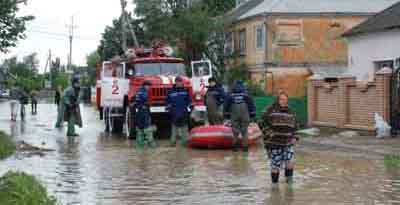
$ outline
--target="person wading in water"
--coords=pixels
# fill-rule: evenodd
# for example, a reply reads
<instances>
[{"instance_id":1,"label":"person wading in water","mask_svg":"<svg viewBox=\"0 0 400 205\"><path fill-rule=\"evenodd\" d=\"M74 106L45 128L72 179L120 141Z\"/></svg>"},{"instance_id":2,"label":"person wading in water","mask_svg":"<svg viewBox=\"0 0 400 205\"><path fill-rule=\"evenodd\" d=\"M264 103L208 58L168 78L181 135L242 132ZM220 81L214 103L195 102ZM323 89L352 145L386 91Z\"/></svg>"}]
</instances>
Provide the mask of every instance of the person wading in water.
<instances>
[{"instance_id":1,"label":"person wading in water","mask_svg":"<svg viewBox=\"0 0 400 205\"><path fill-rule=\"evenodd\" d=\"M217 83L216 79L213 77L209 79L209 86L204 99L206 107L207 107L207 115L208 121L210 125L216 125L223 124L223 111L222 109L225 98L225 92L221 85Z\"/></svg>"},{"instance_id":2,"label":"person wading in water","mask_svg":"<svg viewBox=\"0 0 400 205\"><path fill-rule=\"evenodd\" d=\"M60 108L58 112L58 117L56 125L57 128L61 127L63 122L66 121L68 122L67 137L68 135L70 141L71 140L75 137L79 135L75 132L75 124L82 128L82 120L79 105L79 95L80 89L79 78L75 76L76 77L73 77L71 82L71 86L67 88L64 92L63 96L61 97Z\"/></svg>"},{"instance_id":3,"label":"person wading in water","mask_svg":"<svg viewBox=\"0 0 400 205\"><path fill-rule=\"evenodd\" d=\"M233 151L236 152L238 151L240 146L239 135L241 134L243 142L242 147L244 152L248 152L248 128L250 121L254 121L256 116L256 108L254 103L251 97L247 93L246 88L242 81L236 81L232 89L232 92L227 95L226 100L224 106L224 118L228 120L230 119L232 123L232 129L234 138L233 147Z\"/></svg>"},{"instance_id":4,"label":"person wading in water","mask_svg":"<svg viewBox=\"0 0 400 205\"><path fill-rule=\"evenodd\" d=\"M155 148L156 146L153 135L153 130L151 127L151 115L149 103L149 99L148 92L150 88L151 84L149 81L144 81L141 88L139 90L136 94L135 96L134 103L133 107L135 111L135 119L136 131L137 137L136 142L138 146L142 147L145 145L146 141L150 147Z\"/></svg>"},{"instance_id":5,"label":"person wading in water","mask_svg":"<svg viewBox=\"0 0 400 205\"><path fill-rule=\"evenodd\" d=\"M184 88L184 83L182 77L178 76L175 80L175 84L172 89L168 92L166 100L166 109L170 116L172 121L170 142L171 146L175 146L178 135L181 139L181 144L186 145L189 132L189 126L190 114L193 109L191 98L188 89Z\"/></svg>"},{"instance_id":6,"label":"person wading in water","mask_svg":"<svg viewBox=\"0 0 400 205\"><path fill-rule=\"evenodd\" d=\"M263 132L264 136L264 145L269 157L271 160L271 179L274 187L278 185L280 172L283 162L285 165L285 174L287 184L293 184L294 165L294 152L293 145L300 139L295 134L298 128L296 115L288 106L288 95L282 91L277 98L277 102L267 109L260 120L259 125Z\"/></svg>"}]
</instances>

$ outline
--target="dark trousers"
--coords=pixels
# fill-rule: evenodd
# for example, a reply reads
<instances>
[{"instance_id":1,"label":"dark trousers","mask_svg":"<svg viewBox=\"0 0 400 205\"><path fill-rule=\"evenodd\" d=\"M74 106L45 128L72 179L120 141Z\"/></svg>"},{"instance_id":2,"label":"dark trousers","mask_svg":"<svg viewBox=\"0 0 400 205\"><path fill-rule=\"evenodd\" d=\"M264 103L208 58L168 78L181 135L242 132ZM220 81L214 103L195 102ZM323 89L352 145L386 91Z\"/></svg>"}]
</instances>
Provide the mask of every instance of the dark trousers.
<instances>
[{"instance_id":1,"label":"dark trousers","mask_svg":"<svg viewBox=\"0 0 400 205\"><path fill-rule=\"evenodd\" d=\"M33 115L37 114L37 101L32 101L31 106L31 110Z\"/></svg>"}]
</instances>

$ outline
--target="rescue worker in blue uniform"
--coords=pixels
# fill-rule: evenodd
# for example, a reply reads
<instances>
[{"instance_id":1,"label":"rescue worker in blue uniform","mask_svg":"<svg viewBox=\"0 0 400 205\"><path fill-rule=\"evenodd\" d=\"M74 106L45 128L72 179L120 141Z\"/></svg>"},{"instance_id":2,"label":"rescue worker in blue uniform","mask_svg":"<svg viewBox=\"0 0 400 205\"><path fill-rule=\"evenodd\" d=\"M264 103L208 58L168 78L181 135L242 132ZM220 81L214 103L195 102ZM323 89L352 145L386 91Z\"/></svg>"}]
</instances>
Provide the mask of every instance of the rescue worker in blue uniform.
<instances>
[{"instance_id":1,"label":"rescue worker in blue uniform","mask_svg":"<svg viewBox=\"0 0 400 205\"><path fill-rule=\"evenodd\" d=\"M235 81L231 92L226 98L224 107L224 111L225 119L230 119L232 124L232 129L234 137L233 144L233 151L237 152L240 146L239 139L239 133L242 137L242 147L244 152L248 152L248 128L250 121L254 121L256 116L256 109L253 101L247 93L246 88L242 81Z\"/></svg>"},{"instance_id":2,"label":"rescue worker in blue uniform","mask_svg":"<svg viewBox=\"0 0 400 205\"><path fill-rule=\"evenodd\" d=\"M225 100L225 92L223 88L220 84L218 84L216 79L213 77L208 80L209 84L207 92L206 91L204 102L206 106L207 110L207 115L208 121L210 125L215 125L222 124L223 122L223 104Z\"/></svg>"},{"instance_id":3,"label":"rescue worker in blue uniform","mask_svg":"<svg viewBox=\"0 0 400 205\"><path fill-rule=\"evenodd\" d=\"M153 131L151 127L151 114L150 109L148 92L150 88L151 84L149 81L144 81L141 88L138 91L135 96L134 104L135 116L135 120L134 118L136 129L136 142L138 146L144 146L147 142L149 147L155 148L156 144L154 140Z\"/></svg>"},{"instance_id":4,"label":"rescue worker in blue uniform","mask_svg":"<svg viewBox=\"0 0 400 205\"><path fill-rule=\"evenodd\" d=\"M193 108L191 97L188 90L184 86L183 80L179 75L175 80L175 84L172 89L168 92L166 100L166 109L169 114L171 118L172 124L170 141L172 146L176 145L176 142L178 135L181 139L182 146L186 144L189 133L188 127L190 118L190 115Z\"/></svg>"}]
</instances>

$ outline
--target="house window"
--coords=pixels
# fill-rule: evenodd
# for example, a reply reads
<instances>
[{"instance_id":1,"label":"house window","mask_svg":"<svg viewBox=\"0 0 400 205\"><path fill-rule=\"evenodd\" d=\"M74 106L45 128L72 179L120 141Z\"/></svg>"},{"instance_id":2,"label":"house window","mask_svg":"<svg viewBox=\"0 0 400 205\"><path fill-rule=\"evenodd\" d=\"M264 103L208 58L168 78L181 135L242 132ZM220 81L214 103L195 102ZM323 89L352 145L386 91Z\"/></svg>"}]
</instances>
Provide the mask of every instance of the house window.
<instances>
[{"instance_id":1,"label":"house window","mask_svg":"<svg viewBox=\"0 0 400 205\"><path fill-rule=\"evenodd\" d=\"M375 68L375 72L379 71L380 70L385 67L387 67L393 69L394 67L394 61L392 60L385 60L383 61L376 61L374 62Z\"/></svg>"},{"instance_id":2,"label":"house window","mask_svg":"<svg viewBox=\"0 0 400 205\"><path fill-rule=\"evenodd\" d=\"M278 32L277 33L278 43L282 45L298 45L302 43L303 39L302 22L298 20L278 20L277 23Z\"/></svg>"},{"instance_id":3,"label":"house window","mask_svg":"<svg viewBox=\"0 0 400 205\"><path fill-rule=\"evenodd\" d=\"M400 69L400 57L396 59L394 65L394 69L397 69L395 70Z\"/></svg>"},{"instance_id":4,"label":"house window","mask_svg":"<svg viewBox=\"0 0 400 205\"><path fill-rule=\"evenodd\" d=\"M239 54L241 55L245 55L246 53L246 30L244 29L242 30L240 30L239 33Z\"/></svg>"},{"instance_id":5,"label":"house window","mask_svg":"<svg viewBox=\"0 0 400 205\"><path fill-rule=\"evenodd\" d=\"M263 25L259 25L255 27L255 46L256 50L264 50L265 44L265 26Z\"/></svg>"},{"instance_id":6,"label":"house window","mask_svg":"<svg viewBox=\"0 0 400 205\"><path fill-rule=\"evenodd\" d=\"M226 33L226 37L225 41L226 39L225 46L225 52L230 54L233 53L234 49L234 42L233 33L231 32L227 34Z\"/></svg>"}]
</instances>

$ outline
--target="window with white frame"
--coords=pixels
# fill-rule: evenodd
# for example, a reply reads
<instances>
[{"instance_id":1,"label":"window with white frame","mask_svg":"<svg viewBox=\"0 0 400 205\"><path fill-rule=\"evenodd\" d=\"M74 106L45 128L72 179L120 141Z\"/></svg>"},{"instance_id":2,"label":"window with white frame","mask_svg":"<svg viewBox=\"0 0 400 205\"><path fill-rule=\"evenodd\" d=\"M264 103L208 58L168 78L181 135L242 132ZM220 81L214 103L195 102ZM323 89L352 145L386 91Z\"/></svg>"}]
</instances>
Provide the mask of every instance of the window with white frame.
<instances>
[{"instance_id":1,"label":"window with white frame","mask_svg":"<svg viewBox=\"0 0 400 205\"><path fill-rule=\"evenodd\" d=\"M241 55L245 55L246 53L246 29L243 29L239 31L239 44L238 46L239 50L239 54Z\"/></svg>"},{"instance_id":2,"label":"window with white frame","mask_svg":"<svg viewBox=\"0 0 400 205\"><path fill-rule=\"evenodd\" d=\"M234 51L234 41L233 34L234 33L230 32L226 34L225 45L225 52L228 53L233 53Z\"/></svg>"},{"instance_id":3,"label":"window with white frame","mask_svg":"<svg viewBox=\"0 0 400 205\"><path fill-rule=\"evenodd\" d=\"M256 50L264 50L265 44L265 26L263 25L257 25L255 28L255 46Z\"/></svg>"}]
</instances>

